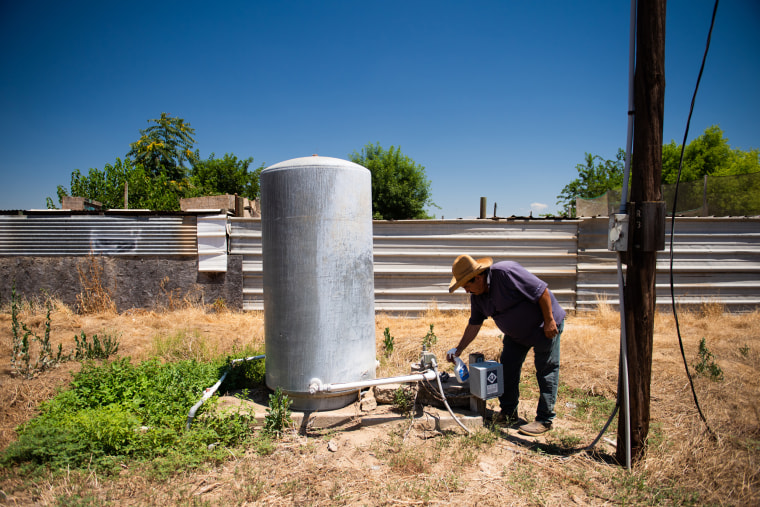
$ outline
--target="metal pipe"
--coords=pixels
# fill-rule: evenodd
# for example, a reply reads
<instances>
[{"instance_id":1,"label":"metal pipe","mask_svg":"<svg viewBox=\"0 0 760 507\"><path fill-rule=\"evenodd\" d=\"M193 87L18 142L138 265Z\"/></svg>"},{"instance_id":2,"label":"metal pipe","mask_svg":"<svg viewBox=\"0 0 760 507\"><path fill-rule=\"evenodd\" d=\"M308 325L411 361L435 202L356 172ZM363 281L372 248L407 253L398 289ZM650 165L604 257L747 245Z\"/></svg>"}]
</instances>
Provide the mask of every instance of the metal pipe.
<instances>
[{"instance_id":1,"label":"metal pipe","mask_svg":"<svg viewBox=\"0 0 760 507\"><path fill-rule=\"evenodd\" d=\"M626 153L626 158L623 181L623 193L621 197L620 213L626 213L627 201L628 182L630 171L630 162L633 140L633 129L635 116L634 89L636 30L637 21L636 0L631 0L629 38L629 83L628 106L628 119ZM622 270L622 254L618 251L617 265L619 294L619 308L621 319L621 355L624 414L626 459L626 469L631 470L631 433L630 410L627 345L625 310L624 299L624 280Z\"/></svg>"},{"instance_id":2,"label":"metal pipe","mask_svg":"<svg viewBox=\"0 0 760 507\"><path fill-rule=\"evenodd\" d=\"M379 385L399 383L419 382L425 380L433 380L437 375L434 370L429 370L423 373L407 375L405 376L391 377L361 381L342 383L323 384L320 379L311 379L308 389L310 394L316 394L322 392L339 392L345 390L352 390Z\"/></svg>"},{"instance_id":3,"label":"metal pipe","mask_svg":"<svg viewBox=\"0 0 760 507\"><path fill-rule=\"evenodd\" d=\"M627 337L626 328L626 322L624 304L624 294L625 290L622 269L621 253L618 251L617 267L619 291L619 305L621 318L620 351L621 357L620 362L622 369L620 374L622 381L624 416L624 427L626 455L626 469L631 470L631 437L630 402L630 390L628 372Z\"/></svg>"}]
</instances>

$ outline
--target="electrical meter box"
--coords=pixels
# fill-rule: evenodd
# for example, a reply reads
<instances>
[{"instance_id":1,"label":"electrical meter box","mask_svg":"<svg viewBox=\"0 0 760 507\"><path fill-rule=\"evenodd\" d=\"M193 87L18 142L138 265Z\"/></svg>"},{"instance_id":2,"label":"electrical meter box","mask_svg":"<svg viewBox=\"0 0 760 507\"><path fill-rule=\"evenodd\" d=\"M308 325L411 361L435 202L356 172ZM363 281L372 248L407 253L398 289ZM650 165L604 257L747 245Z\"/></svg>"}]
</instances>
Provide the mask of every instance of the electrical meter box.
<instances>
[{"instance_id":1,"label":"electrical meter box","mask_svg":"<svg viewBox=\"0 0 760 507\"><path fill-rule=\"evenodd\" d=\"M484 400L494 398L503 394L504 390L503 366L501 363L492 361L484 361L470 364L469 368L470 376L470 394L476 397Z\"/></svg>"}]
</instances>

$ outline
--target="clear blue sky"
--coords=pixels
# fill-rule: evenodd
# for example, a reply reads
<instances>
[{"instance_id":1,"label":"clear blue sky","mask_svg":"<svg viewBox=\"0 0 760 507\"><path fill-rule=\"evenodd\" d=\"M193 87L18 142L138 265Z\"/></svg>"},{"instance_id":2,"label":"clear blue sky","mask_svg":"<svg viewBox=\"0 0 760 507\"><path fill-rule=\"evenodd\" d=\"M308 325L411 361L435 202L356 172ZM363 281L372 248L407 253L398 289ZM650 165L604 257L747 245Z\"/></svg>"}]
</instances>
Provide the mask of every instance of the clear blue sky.
<instances>
[{"instance_id":1,"label":"clear blue sky","mask_svg":"<svg viewBox=\"0 0 760 507\"><path fill-rule=\"evenodd\" d=\"M0 210L44 208L46 196L55 198L57 185L69 186L73 169L101 168L125 155L149 120L164 112L184 118L194 127L200 155L233 153L240 158L254 157L254 167L314 154L345 159L368 143L395 146L427 169L439 218L476 217L481 196L487 197L489 215L497 202L499 216L557 211L556 196L575 176L586 151L610 159L626 143L629 1L540 2L472 1L230 1L28 2L3 0L0 4L0 174ZM725 0L720 4L713 40L690 131L690 140L717 123L734 148L760 148L760 1ZM714 4L705 0L669 0L666 37L666 107L663 140L681 142Z\"/></svg>"}]
</instances>

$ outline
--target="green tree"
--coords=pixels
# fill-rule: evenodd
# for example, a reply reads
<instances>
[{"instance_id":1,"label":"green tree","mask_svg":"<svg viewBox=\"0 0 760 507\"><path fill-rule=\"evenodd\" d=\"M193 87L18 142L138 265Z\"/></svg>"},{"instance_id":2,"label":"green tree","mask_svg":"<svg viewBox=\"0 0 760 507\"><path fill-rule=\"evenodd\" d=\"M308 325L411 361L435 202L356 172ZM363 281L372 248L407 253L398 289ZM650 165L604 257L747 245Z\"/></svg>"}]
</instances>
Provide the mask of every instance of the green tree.
<instances>
[{"instance_id":1,"label":"green tree","mask_svg":"<svg viewBox=\"0 0 760 507\"><path fill-rule=\"evenodd\" d=\"M700 209L707 205L702 211L722 215L756 214L760 209L760 195L758 191L760 176L760 149L746 151L731 148L721 129L717 126L711 126L700 136L689 143L684 150L684 157L678 194L678 210L685 211ZM580 176L564 187L558 198L558 204L563 204L566 216L575 216L575 198L594 198L609 190L618 189L623 185L624 151L619 149L616 162L586 153L586 163L575 166ZM662 179L664 199L672 204L681 152L681 146L672 141L662 146Z\"/></svg>"},{"instance_id":2,"label":"green tree","mask_svg":"<svg viewBox=\"0 0 760 507\"><path fill-rule=\"evenodd\" d=\"M65 187L58 185L57 192L59 203L66 196L71 195L101 202L105 208L123 208L124 184L128 179L130 174L134 169L129 159L122 160L117 158L114 164L106 164L103 170L91 168L86 175L82 174L79 169L75 169L71 174L70 186L71 192ZM50 200L47 207L52 207Z\"/></svg>"},{"instance_id":3,"label":"green tree","mask_svg":"<svg viewBox=\"0 0 760 507\"><path fill-rule=\"evenodd\" d=\"M225 154L223 158L217 159L213 153L205 160L200 160L196 153L197 162L192 167L190 177L190 183L200 195L235 194L252 199L259 197L259 184L260 174L263 169L263 165L249 172L249 167L253 162L253 156L246 159L239 159L231 154Z\"/></svg>"},{"instance_id":4,"label":"green tree","mask_svg":"<svg viewBox=\"0 0 760 507\"><path fill-rule=\"evenodd\" d=\"M185 161L192 163L196 161L196 154L192 151L195 141L193 137L195 130L184 119L170 116L162 111L160 118L147 121L155 123L146 129L140 131L142 137L130 145L131 149L127 154L135 163L141 165L154 176L165 174L170 180L177 181L184 179L187 173Z\"/></svg>"},{"instance_id":5,"label":"green tree","mask_svg":"<svg viewBox=\"0 0 760 507\"><path fill-rule=\"evenodd\" d=\"M706 176L723 176L745 174L760 172L760 152L757 148L746 151L731 148L721 129L715 125L707 128L703 134L690 142L684 150L684 156L681 174L681 182L686 182L699 180ZM682 145L677 145L674 140L663 146L662 165L662 184L674 184L678 176L678 170Z\"/></svg>"},{"instance_id":6,"label":"green tree","mask_svg":"<svg viewBox=\"0 0 760 507\"><path fill-rule=\"evenodd\" d=\"M352 161L367 168L371 172L372 190L372 202L373 218L378 219L390 220L411 219L422 219L431 218L425 211L425 206L437 206L432 202L431 189L431 182L427 179L424 166L419 165L410 158L402 154L401 150L392 146L386 151L378 144L369 143L359 153L355 152L349 156Z\"/></svg>"},{"instance_id":7,"label":"green tree","mask_svg":"<svg viewBox=\"0 0 760 507\"><path fill-rule=\"evenodd\" d=\"M616 160L607 160L597 155L585 154L585 163L576 165L578 177L565 186L557 197L557 204L562 205L564 215L570 217L576 217L576 198L590 199L598 196L610 189L618 188L622 186L624 174L625 154L624 150L619 149L616 156Z\"/></svg>"},{"instance_id":8,"label":"green tree","mask_svg":"<svg viewBox=\"0 0 760 507\"><path fill-rule=\"evenodd\" d=\"M71 191L61 185L57 186L57 195L60 203L64 196L71 195L98 201L106 208L120 209L124 207L124 194L125 184L128 185L129 207L133 209L139 208L166 211L175 211L180 209L179 198L198 195L187 179L178 181L170 180L166 174L155 175L145 170L142 165L134 165L130 159L117 159L114 164L106 164L103 170L91 168L85 176L77 169L72 172L70 185ZM55 208L51 198L47 198L48 208Z\"/></svg>"},{"instance_id":9,"label":"green tree","mask_svg":"<svg viewBox=\"0 0 760 507\"><path fill-rule=\"evenodd\" d=\"M216 159L213 153L207 160L201 160L198 151L191 150L195 141L193 137L194 131L185 120L162 113L160 119L148 120L156 124L141 132L141 138L133 144L127 158L123 160L117 158L115 164L106 164L103 170L91 168L86 175L76 168L71 174L70 190L60 184L57 188L59 203L64 196L71 195L101 202L105 208L123 208L125 185L128 189L129 207L166 211L175 211L180 209L179 199L186 197L193 197L223 193L235 193L252 199L259 195L259 176L263 167L248 171L253 158L240 159L229 153L221 159ZM56 208L52 198L47 197L47 208ZM185 166L186 161L191 164L190 172Z\"/></svg>"}]
</instances>

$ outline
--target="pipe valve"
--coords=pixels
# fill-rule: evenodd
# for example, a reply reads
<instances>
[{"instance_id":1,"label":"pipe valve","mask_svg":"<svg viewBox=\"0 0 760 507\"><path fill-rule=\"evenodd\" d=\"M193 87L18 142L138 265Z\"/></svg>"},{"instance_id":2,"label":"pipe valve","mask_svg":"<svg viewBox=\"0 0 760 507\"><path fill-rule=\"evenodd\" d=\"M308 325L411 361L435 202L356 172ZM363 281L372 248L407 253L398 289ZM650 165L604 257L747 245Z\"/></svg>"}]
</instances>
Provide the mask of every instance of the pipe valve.
<instances>
[{"instance_id":1,"label":"pipe valve","mask_svg":"<svg viewBox=\"0 0 760 507\"><path fill-rule=\"evenodd\" d=\"M316 394L320 391L322 387L322 383L320 379L316 378L312 378L309 384L309 393L312 395Z\"/></svg>"}]
</instances>

